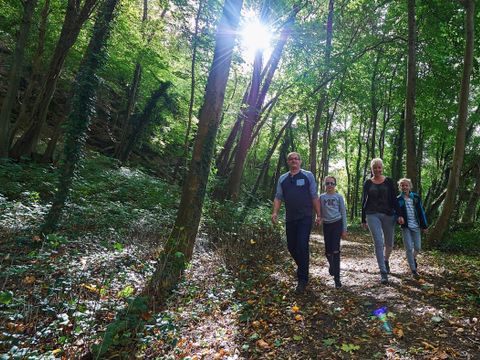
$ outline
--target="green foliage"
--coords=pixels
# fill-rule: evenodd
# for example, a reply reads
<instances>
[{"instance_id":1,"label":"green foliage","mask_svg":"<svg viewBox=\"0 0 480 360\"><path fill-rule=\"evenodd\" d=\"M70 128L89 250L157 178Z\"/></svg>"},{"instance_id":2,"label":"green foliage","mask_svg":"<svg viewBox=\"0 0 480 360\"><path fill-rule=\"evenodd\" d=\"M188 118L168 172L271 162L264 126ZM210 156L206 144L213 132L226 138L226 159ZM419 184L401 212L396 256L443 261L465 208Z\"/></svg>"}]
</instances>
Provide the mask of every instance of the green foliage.
<instances>
[{"instance_id":1,"label":"green foliage","mask_svg":"<svg viewBox=\"0 0 480 360\"><path fill-rule=\"evenodd\" d=\"M7 305L11 303L13 299L13 292L11 291L0 291L0 304L2 304Z\"/></svg>"},{"instance_id":2,"label":"green foliage","mask_svg":"<svg viewBox=\"0 0 480 360\"><path fill-rule=\"evenodd\" d=\"M143 320L142 315L148 312L148 298L144 297L136 297L130 301L126 309L118 314L116 320L108 326L100 344L91 346L96 358L101 358L114 348L117 347L127 347L134 339L138 331L143 328L145 324L145 320Z\"/></svg>"},{"instance_id":3,"label":"green foliage","mask_svg":"<svg viewBox=\"0 0 480 360\"><path fill-rule=\"evenodd\" d=\"M468 255L480 255L480 224L477 223L475 227L451 229L450 233L445 236L445 240L439 244L439 249L443 251L449 252L460 253Z\"/></svg>"}]
</instances>

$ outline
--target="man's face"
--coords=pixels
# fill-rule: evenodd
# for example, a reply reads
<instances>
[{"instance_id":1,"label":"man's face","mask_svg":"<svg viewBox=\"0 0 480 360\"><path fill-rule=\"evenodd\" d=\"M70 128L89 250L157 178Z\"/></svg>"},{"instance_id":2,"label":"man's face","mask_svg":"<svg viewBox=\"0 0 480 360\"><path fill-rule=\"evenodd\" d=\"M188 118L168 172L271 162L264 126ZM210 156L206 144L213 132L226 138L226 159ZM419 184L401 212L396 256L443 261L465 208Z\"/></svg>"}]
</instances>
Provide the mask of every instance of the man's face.
<instances>
[{"instance_id":1,"label":"man's face","mask_svg":"<svg viewBox=\"0 0 480 360\"><path fill-rule=\"evenodd\" d=\"M287 160L290 170L294 170L299 169L301 164L301 160L298 155L295 155L293 154L289 156Z\"/></svg>"}]
</instances>

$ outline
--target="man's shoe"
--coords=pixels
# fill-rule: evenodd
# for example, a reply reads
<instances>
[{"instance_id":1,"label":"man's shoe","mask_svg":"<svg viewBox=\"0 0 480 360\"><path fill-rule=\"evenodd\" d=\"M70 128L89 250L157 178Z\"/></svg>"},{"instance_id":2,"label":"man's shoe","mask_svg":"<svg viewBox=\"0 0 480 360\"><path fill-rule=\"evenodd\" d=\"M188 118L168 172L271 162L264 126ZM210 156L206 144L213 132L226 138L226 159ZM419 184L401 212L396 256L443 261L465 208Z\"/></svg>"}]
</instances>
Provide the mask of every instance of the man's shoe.
<instances>
[{"instance_id":1,"label":"man's shoe","mask_svg":"<svg viewBox=\"0 0 480 360\"><path fill-rule=\"evenodd\" d=\"M389 261L387 260L385 260L385 265L387 272L387 274L390 274L390 268Z\"/></svg>"},{"instance_id":2,"label":"man's shoe","mask_svg":"<svg viewBox=\"0 0 480 360\"><path fill-rule=\"evenodd\" d=\"M418 279L420 277L419 273L415 270L412 270L412 274L415 279Z\"/></svg>"},{"instance_id":3,"label":"man's shoe","mask_svg":"<svg viewBox=\"0 0 480 360\"><path fill-rule=\"evenodd\" d=\"M388 284L388 275L386 273L382 273L381 276L381 283L385 285Z\"/></svg>"},{"instance_id":4,"label":"man's shoe","mask_svg":"<svg viewBox=\"0 0 480 360\"><path fill-rule=\"evenodd\" d=\"M342 287L342 285L339 277L335 277L334 281L335 283L335 288L337 289Z\"/></svg>"},{"instance_id":5,"label":"man's shoe","mask_svg":"<svg viewBox=\"0 0 480 360\"><path fill-rule=\"evenodd\" d=\"M298 294L303 294L305 292L306 288L306 283L302 281L300 283L299 281L295 290L295 293Z\"/></svg>"}]
</instances>

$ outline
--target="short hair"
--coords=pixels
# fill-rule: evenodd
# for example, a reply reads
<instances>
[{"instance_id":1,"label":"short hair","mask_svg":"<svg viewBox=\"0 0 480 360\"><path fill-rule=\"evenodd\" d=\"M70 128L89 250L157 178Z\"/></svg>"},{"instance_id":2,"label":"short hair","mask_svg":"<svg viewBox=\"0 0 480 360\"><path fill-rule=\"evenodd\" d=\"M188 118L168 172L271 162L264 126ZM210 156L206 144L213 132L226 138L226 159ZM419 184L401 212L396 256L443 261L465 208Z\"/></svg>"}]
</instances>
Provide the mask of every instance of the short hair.
<instances>
[{"instance_id":1,"label":"short hair","mask_svg":"<svg viewBox=\"0 0 480 360\"><path fill-rule=\"evenodd\" d=\"M287 154L287 161L292 155L296 155L299 159L300 161L301 159L301 157L299 153L295 152L291 152Z\"/></svg>"},{"instance_id":2,"label":"short hair","mask_svg":"<svg viewBox=\"0 0 480 360\"><path fill-rule=\"evenodd\" d=\"M333 176L327 175L324 179L324 184L327 179L328 178L332 178L334 181L336 185L337 181L335 177Z\"/></svg>"},{"instance_id":3,"label":"short hair","mask_svg":"<svg viewBox=\"0 0 480 360\"><path fill-rule=\"evenodd\" d=\"M373 168L373 166L379 164L383 167L383 160L380 158L376 158L372 159L370 164L370 168Z\"/></svg>"},{"instance_id":4,"label":"short hair","mask_svg":"<svg viewBox=\"0 0 480 360\"><path fill-rule=\"evenodd\" d=\"M401 183L406 182L409 184L410 189L414 188L413 187L413 184L411 180L408 178L401 178L398 182L398 187L400 191L401 189Z\"/></svg>"}]
</instances>

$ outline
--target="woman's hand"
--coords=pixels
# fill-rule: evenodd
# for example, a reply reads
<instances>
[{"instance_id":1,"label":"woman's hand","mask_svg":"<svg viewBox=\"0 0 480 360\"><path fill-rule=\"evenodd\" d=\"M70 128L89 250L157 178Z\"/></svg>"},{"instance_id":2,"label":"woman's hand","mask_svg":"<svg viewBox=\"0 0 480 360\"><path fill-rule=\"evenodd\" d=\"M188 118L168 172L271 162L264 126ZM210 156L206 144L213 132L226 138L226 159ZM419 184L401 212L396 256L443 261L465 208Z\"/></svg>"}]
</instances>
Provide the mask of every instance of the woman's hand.
<instances>
[{"instance_id":1,"label":"woman's hand","mask_svg":"<svg viewBox=\"0 0 480 360\"><path fill-rule=\"evenodd\" d=\"M361 224L364 229L367 230L368 228L368 227L367 223L363 223Z\"/></svg>"},{"instance_id":2,"label":"woman's hand","mask_svg":"<svg viewBox=\"0 0 480 360\"><path fill-rule=\"evenodd\" d=\"M406 222L404 222L404 219L401 215L397 220L398 224L402 225Z\"/></svg>"}]
</instances>

